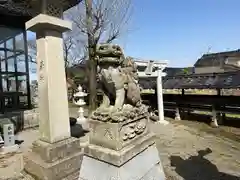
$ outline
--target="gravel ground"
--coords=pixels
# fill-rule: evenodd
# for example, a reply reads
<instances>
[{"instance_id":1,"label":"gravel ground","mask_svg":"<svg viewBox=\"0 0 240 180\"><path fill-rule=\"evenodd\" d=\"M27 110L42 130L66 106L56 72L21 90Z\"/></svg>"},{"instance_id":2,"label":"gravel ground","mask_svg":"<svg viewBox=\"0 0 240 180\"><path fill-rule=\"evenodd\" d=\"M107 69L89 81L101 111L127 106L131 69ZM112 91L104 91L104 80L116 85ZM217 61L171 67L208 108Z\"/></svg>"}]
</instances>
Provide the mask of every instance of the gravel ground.
<instances>
[{"instance_id":1,"label":"gravel ground","mask_svg":"<svg viewBox=\"0 0 240 180\"><path fill-rule=\"evenodd\" d=\"M239 136L239 129L233 128L223 127L216 129L214 129L203 123L184 121L172 121L173 123L166 126L156 125L152 126L153 131L157 134L157 143L160 155L168 179L179 180L185 179L186 180L240 180L240 141L237 140L235 136Z\"/></svg>"},{"instance_id":2,"label":"gravel ground","mask_svg":"<svg viewBox=\"0 0 240 180\"><path fill-rule=\"evenodd\" d=\"M156 132L157 138L156 140L163 166L168 180L183 180L181 179L190 180L240 180L240 133L239 129L235 128L222 127L220 128L214 129L203 123L184 121L172 121L170 118L171 124L164 126L160 124L151 124L152 131ZM27 152L32 142L38 138L38 129L30 129L20 133L18 138L26 140L21 147L23 152ZM72 109L70 112L71 116L75 116L76 109Z\"/></svg>"}]
</instances>

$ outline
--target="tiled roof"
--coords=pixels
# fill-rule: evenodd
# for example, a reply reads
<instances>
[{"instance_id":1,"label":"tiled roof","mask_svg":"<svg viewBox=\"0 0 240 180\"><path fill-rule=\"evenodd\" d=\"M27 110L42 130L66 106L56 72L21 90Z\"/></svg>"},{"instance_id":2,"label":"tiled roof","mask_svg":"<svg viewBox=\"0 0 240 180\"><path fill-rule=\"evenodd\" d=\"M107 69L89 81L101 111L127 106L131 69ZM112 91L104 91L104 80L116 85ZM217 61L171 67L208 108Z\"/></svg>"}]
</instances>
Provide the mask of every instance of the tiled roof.
<instances>
[{"instance_id":1,"label":"tiled roof","mask_svg":"<svg viewBox=\"0 0 240 180\"><path fill-rule=\"evenodd\" d=\"M187 75L167 76L163 78L163 88L166 89L225 89L236 88L240 88L240 71L236 71L234 72L223 73L211 74L203 74L199 75L197 74ZM141 86L145 89L155 89L156 87L156 79L148 79L144 78L146 79L140 79L139 82Z\"/></svg>"},{"instance_id":2,"label":"tiled roof","mask_svg":"<svg viewBox=\"0 0 240 180\"><path fill-rule=\"evenodd\" d=\"M239 57L240 59L240 50L238 49L239 50L231 51L221 52L217 53L213 53L205 54L200 58L197 61L194 66L197 67L203 67L220 66L222 64L224 64L224 62L227 58L232 57Z\"/></svg>"}]
</instances>

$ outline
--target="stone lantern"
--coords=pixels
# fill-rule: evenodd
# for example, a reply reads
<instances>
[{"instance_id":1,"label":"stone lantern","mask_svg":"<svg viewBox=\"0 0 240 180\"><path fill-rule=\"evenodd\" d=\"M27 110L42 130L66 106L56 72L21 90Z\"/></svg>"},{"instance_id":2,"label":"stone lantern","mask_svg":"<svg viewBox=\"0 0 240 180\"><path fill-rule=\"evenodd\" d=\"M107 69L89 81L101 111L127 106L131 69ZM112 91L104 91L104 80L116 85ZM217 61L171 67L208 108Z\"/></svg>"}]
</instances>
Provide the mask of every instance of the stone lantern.
<instances>
[{"instance_id":1,"label":"stone lantern","mask_svg":"<svg viewBox=\"0 0 240 180\"><path fill-rule=\"evenodd\" d=\"M78 99L76 102L74 99L74 103L78 106L79 106L78 114L77 123L82 125L84 129L88 130L86 129L88 129L88 125L87 120L84 116L84 106L86 105L86 101L85 103L84 99L87 95L87 93L83 92L83 90L80 84L78 87L78 92L74 94L74 98L78 98Z\"/></svg>"}]
</instances>

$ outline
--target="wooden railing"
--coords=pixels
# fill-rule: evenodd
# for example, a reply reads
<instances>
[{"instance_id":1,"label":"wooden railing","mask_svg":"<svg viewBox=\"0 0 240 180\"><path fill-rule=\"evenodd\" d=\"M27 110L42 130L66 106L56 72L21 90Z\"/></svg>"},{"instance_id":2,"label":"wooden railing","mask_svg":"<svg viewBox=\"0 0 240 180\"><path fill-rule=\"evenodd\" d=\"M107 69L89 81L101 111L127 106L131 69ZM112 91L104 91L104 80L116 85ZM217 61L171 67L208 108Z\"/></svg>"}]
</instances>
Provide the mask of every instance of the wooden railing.
<instances>
[{"instance_id":1,"label":"wooden railing","mask_svg":"<svg viewBox=\"0 0 240 180\"><path fill-rule=\"evenodd\" d=\"M205 113L207 113L211 115L213 120L215 120L219 123L224 123L226 115L235 115L235 116L239 115L240 118L240 96L231 96L209 95L196 95L174 94L165 94L163 95L164 103L164 108L165 112L170 112L175 113L175 117L179 116L180 118L183 113L191 113L195 111L199 111ZM151 106L156 109L157 105L156 99L157 99L155 94L143 94L142 97L144 101L148 101Z\"/></svg>"}]
</instances>

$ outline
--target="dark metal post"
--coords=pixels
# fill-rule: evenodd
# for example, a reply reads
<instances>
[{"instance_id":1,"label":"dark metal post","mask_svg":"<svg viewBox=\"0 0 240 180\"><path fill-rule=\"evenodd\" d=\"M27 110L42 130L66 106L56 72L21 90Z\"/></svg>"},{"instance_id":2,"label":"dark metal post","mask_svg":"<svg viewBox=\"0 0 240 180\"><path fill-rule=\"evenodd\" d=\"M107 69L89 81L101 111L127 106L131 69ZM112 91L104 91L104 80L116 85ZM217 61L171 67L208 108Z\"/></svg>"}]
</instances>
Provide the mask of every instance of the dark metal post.
<instances>
[{"instance_id":1,"label":"dark metal post","mask_svg":"<svg viewBox=\"0 0 240 180\"><path fill-rule=\"evenodd\" d=\"M1 56L0 59L0 90L1 94L3 91L2 78L2 63L1 65L2 61L5 61L5 59L1 59ZM1 98L1 97L0 96L0 98ZM0 101L1 101L1 100L0 99Z\"/></svg>"},{"instance_id":2,"label":"dark metal post","mask_svg":"<svg viewBox=\"0 0 240 180\"><path fill-rule=\"evenodd\" d=\"M31 107L31 94L30 81L29 68L28 53L27 38L27 33L24 29L23 33L24 49L25 55L25 59L26 73L26 77L27 93L27 97L28 109L32 108Z\"/></svg>"},{"instance_id":3,"label":"dark metal post","mask_svg":"<svg viewBox=\"0 0 240 180\"><path fill-rule=\"evenodd\" d=\"M7 76L8 74L8 61L7 52L7 48L6 41L4 41L4 51L5 65L5 70ZM7 91L9 91L9 84L8 77L6 77L7 79L6 78L7 87Z\"/></svg>"},{"instance_id":4,"label":"dark metal post","mask_svg":"<svg viewBox=\"0 0 240 180\"><path fill-rule=\"evenodd\" d=\"M17 57L16 52L16 37L17 36L13 37L13 51L14 65L14 69L15 75L14 73L15 79L16 92L19 92L19 86L18 71L17 59L16 55ZM18 95L13 97L14 99L14 106L16 106L15 108L19 109L20 108L19 104L20 106L20 98Z\"/></svg>"},{"instance_id":5,"label":"dark metal post","mask_svg":"<svg viewBox=\"0 0 240 180\"><path fill-rule=\"evenodd\" d=\"M2 78L2 68L1 63L3 60L6 61L4 60L6 59L1 59L1 56L0 58L0 112L3 112L4 100L3 96L2 95L3 91Z\"/></svg>"}]
</instances>

